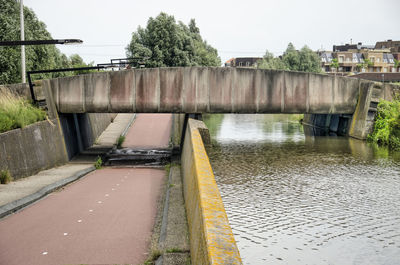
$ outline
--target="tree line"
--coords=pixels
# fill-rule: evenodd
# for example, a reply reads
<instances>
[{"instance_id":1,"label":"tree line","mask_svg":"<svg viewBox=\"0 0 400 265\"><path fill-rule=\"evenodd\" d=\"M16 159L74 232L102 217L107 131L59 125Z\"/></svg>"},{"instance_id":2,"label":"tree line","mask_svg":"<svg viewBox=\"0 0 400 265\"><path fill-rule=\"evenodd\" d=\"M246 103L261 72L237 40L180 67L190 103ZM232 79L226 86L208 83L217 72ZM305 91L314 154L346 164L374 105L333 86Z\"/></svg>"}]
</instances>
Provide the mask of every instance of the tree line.
<instances>
[{"instance_id":1,"label":"tree line","mask_svg":"<svg viewBox=\"0 0 400 265\"><path fill-rule=\"evenodd\" d=\"M25 46L26 60L26 71L78 67L88 66L79 55L76 54L69 57L62 53L53 45L38 45L34 46ZM14 0L0 0L0 41L20 40L20 21L19 2ZM0 84L9 84L21 82L21 46L12 46L8 47L2 46L0 49ZM24 6L25 34L25 40L44 40L53 39L51 35L47 30L45 24L39 20L33 10ZM48 73L35 75L35 78L54 78L74 74L72 73Z\"/></svg>"},{"instance_id":2,"label":"tree line","mask_svg":"<svg viewBox=\"0 0 400 265\"><path fill-rule=\"evenodd\" d=\"M132 34L132 38L126 49L126 55L130 58L140 58L145 59L145 67L199 66L221 66L221 60L216 49L209 44L202 37L194 19L191 19L187 25L180 21L176 22L174 16L162 12L156 18L150 17L145 28L140 26ZM282 56L276 58L268 50L257 66L263 69L279 69L299 71L320 72L320 65L319 56L306 46L300 50L296 50L294 44L290 43ZM53 45L38 45L36 46L26 46L26 71L89 66L92 64L86 64L78 54L68 57L62 53ZM0 0L0 41L19 40L20 33L19 2L12 0ZM0 84L18 83L21 79L21 64L20 55L21 49L18 45L14 47L0 47ZM53 39L47 30L45 24L38 19L33 10L24 6L25 32L25 40ZM64 73L50 73L38 75L37 78L54 78L78 73Z\"/></svg>"},{"instance_id":3,"label":"tree line","mask_svg":"<svg viewBox=\"0 0 400 265\"><path fill-rule=\"evenodd\" d=\"M318 55L307 46L305 46L299 50L296 50L295 46L291 43L289 43L286 50L282 56L276 57L270 52L267 50L262 60L259 61L257 67L261 69L275 69L296 71L311 72L321 72L321 68L320 59Z\"/></svg>"}]
</instances>

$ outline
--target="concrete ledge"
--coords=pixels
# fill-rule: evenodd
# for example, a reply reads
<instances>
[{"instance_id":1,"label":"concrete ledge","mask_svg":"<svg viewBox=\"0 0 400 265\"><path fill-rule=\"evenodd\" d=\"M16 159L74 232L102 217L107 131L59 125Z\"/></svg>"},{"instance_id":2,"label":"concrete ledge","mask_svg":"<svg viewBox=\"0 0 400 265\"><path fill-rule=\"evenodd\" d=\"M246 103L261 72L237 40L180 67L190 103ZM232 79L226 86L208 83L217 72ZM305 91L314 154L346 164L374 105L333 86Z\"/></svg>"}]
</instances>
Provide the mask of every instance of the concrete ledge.
<instances>
[{"instance_id":1,"label":"concrete ledge","mask_svg":"<svg viewBox=\"0 0 400 265\"><path fill-rule=\"evenodd\" d=\"M18 200L11 202L0 207L0 218L4 217L25 207L42 198L53 191L62 187L74 181L95 170L95 166L93 166L86 169L80 170L70 177L61 180L51 184L43 188L32 194Z\"/></svg>"},{"instance_id":2,"label":"concrete ledge","mask_svg":"<svg viewBox=\"0 0 400 265\"><path fill-rule=\"evenodd\" d=\"M191 256L192 264L242 264L240 256L223 204L203 142L199 131L194 120L189 119L183 150L182 159L183 186L187 218L188 218Z\"/></svg>"}]
</instances>

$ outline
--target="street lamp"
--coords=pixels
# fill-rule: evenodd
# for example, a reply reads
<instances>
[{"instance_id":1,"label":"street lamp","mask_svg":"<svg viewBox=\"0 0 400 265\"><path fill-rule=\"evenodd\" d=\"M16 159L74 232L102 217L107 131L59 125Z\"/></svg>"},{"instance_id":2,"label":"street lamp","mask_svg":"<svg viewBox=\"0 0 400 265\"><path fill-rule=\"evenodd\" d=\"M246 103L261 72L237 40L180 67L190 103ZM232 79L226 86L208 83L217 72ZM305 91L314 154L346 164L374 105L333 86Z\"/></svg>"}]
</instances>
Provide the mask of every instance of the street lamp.
<instances>
[{"instance_id":1,"label":"street lamp","mask_svg":"<svg viewBox=\"0 0 400 265\"><path fill-rule=\"evenodd\" d=\"M24 34L24 23L23 0L20 0L20 29L21 41L8 41L0 42L0 46L21 46L21 71L22 83L26 83L26 79L25 75L26 71L25 66L25 45L34 45L55 44L67 44L82 43L82 40L75 39L53 40L43 40L29 41L25 41Z\"/></svg>"},{"instance_id":2,"label":"street lamp","mask_svg":"<svg viewBox=\"0 0 400 265\"><path fill-rule=\"evenodd\" d=\"M79 44L83 43L83 41L79 39L54 39L50 40L34 40L24 41L26 40L20 41L0 41L0 46L15 46L34 45L40 45L59 44L66 44L64 45L73 44Z\"/></svg>"}]
</instances>

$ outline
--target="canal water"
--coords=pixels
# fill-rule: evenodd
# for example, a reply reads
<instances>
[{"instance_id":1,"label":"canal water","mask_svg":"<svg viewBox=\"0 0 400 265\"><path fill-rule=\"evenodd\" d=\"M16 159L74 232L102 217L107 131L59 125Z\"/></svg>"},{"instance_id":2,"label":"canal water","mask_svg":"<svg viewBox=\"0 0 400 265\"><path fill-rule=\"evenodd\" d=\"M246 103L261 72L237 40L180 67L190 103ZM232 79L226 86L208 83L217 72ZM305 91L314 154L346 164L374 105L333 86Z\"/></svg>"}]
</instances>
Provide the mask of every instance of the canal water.
<instances>
[{"instance_id":1,"label":"canal water","mask_svg":"<svg viewBox=\"0 0 400 265\"><path fill-rule=\"evenodd\" d=\"M365 142L345 137L323 136L311 128L300 125L293 116L273 115L231 115L205 115L204 120L209 128L213 141L213 147L208 150L210 159L234 235L244 264L297 264L378 265L382 264L389 265L400 264L400 153L391 153L386 149L377 147Z\"/></svg>"}]
</instances>

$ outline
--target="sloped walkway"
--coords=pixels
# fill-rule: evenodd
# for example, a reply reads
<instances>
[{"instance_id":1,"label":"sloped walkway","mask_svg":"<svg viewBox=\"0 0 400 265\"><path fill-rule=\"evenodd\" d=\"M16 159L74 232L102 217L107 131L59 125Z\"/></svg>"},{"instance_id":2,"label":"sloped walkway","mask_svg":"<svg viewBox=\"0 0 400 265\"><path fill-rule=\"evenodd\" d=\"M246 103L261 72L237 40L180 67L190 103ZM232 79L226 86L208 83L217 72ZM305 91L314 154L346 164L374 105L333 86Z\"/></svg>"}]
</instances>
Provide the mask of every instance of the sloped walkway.
<instances>
[{"instance_id":1,"label":"sloped walkway","mask_svg":"<svg viewBox=\"0 0 400 265\"><path fill-rule=\"evenodd\" d=\"M141 264L148 255L152 230L154 225L157 208L157 201L161 194L163 184L166 178L164 169L142 168L105 168L90 173L77 181L65 187L58 192L54 192L36 203L14 214L0 220L0 264L29 264L33 265L60 264ZM152 143L161 143L162 146L153 145L155 148L168 146L171 125L158 122L150 130L157 133L152 134ZM139 126L131 127L127 135L128 143L133 136L140 143L140 139L148 139L150 132L143 127L148 126L149 122L142 122ZM130 133L134 130L138 130L143 133ZM122 133L113 133L118 137Z\"/></svg>"}]
</instances>

